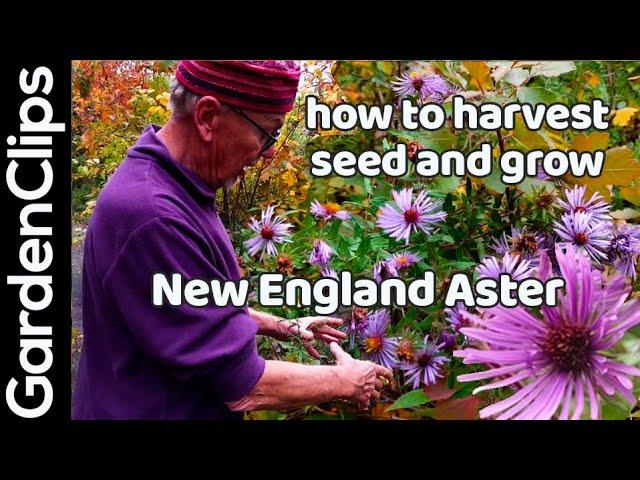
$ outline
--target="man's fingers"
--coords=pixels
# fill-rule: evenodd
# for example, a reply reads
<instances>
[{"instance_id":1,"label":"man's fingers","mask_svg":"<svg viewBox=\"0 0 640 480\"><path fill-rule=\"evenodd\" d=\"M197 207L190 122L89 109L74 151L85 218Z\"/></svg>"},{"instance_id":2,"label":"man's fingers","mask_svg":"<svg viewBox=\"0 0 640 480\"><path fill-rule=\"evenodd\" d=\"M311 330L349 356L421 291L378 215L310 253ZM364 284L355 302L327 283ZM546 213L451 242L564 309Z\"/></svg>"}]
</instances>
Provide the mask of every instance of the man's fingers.
<instances>
[{"instance_id":1,"label":"man's fingers","mask_svg":"<svg viewBox=\"0 0 640 480\"><path fill-rule=\"evenodd\" d=\"M334 327L338 327L342 325L343 324L343 320L339 318L328 317L330 318L325 318L325 325L331 326Z\"/></svg>"},{"instance_id":2,"label":"man's fingers","mask_svg":"<svg viewBox=\"0 0 640 480\"><path fill-rule=\"evenodd\" d=\"M343 321L338 318L328 317L324 317L318 316L320 317L312 317L310 322L307 328L313 331L321 329L322 327L329 326L338 327L342 325Z\"/></svg>"},{"instance_id":3,"label":"man's fingers","mask_svg":"<svg viewBox=\"0 0 640 480\"><path fill-rule=\"evenodd\" d=\"M340 343L344 341L344 339L342 338L338 338L324 334L316 334L316 338L328 344L333 343L331 342Z\"/></svg>"},{"instance_id":4,"label":"man's fingers","mask_svg":"<svg viewBox=\"0 0 640 480\"><path fill-rule=\"evenodd\" d=\"M305 348L310 355L316 359L320 359L321 357L317 350L316 350L312 344L308 342L304 342L303 344Z\"/></svg>"},{"instance_id":5,"label":"man's fingers","mask_svg":"<svg viewBox=\"0 0 640 480\"><path fill-rule=\"evenodd\" d=\"M338 338L342 339L346 339L348 335L344 332L342 332L333 328L325 326L317 330L318 335L319 334L324 334L332 336Z\"/></svg>"},{"instance_id":6,"label":"man's fingers","mask_svg":"<svg viewBox=\"0 0 640 480\"><path fill-rule=\"evenodd\" d=\"M343 351L340 346L335 342L331 342L329 346L331 352L336 359L336 360L339 364L340 362L351 358L350 355Z\"/></svg>"},{"instance_id":7,"label":"man's fingers","mask_svg":"<svg viewBox=\"0 0 640 480\"><path fill-rule=\"evenodd\" d=\"M371 395L372 398L376 400L379 400L380 398L380 392L378 390L374 390Z\"/></svg>"},{"instance_id":8,"label":"man's fingers","mask_svg":"<svg viewBox=\"0 0 640 480\"><path fill-rule=\"evenodd\" d=\"M309 331L305 329L301 329L299 333L302 340L308 342L313 340L315 336L314 337L314 333Z\"/></svg>"},{"instance_id":9,"label":"man's fingers","mask_svg":"<svg viewBox=\"0 0 640 480\"><path fill-rule=\"evenodd\" d=\"M376 391L380 391L382 389L383 385L383 384L382 380L378 377L376 377L375 383L375 387Z\"/></svg>"},{"instance_id":10,"label":"man's fingers","mask_svg":"<svg viewBox=\"0 0 640 480\"><path fill-rule=\"evenodd\" d=\"M375 371L377 376L381 376L388 379L388 380L392 380L393 379L393 375L392 371L380 365L375 364Z\"/></svg>"}]
</instances>

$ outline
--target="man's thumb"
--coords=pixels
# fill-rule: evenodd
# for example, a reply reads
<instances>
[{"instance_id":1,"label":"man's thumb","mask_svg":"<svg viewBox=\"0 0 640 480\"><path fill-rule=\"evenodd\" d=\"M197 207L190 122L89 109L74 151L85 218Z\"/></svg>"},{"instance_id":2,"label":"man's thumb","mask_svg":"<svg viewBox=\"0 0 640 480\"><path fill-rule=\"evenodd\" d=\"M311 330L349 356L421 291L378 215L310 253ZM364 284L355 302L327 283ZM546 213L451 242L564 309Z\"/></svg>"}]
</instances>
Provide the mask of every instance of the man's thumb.
<instances>
[{"instance_id":1,"label":"man's thumb","mask_svg":"<svg viewBox=\"0 0 640 480\"><path fill-rule=\"evenodd\" d=\"M346 358L350 358L350 355L342 350L342 349L336 342L332 342L329 346L331 352L336 359L338 363L346 359Z\"/></svg>"}]
</instances>

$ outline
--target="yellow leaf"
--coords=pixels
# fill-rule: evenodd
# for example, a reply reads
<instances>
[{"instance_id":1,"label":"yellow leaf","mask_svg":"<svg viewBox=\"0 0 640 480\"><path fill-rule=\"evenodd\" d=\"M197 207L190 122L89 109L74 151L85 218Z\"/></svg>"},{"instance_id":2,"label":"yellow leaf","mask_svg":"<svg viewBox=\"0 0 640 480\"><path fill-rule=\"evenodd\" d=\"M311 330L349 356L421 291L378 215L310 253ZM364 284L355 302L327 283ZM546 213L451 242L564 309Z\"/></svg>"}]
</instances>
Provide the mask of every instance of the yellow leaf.
<instances>
[{"instance_id":1,"label":"yellow leaf","mask_svg":"<svg viewBox=\"0 0 640 480\"><path fill-rule=\"evenodd\" d=\"M597 133L585 134L580 134L573 139L571 143L570 150L574 150L578 152L593 152L597 150L606 150L607 146L608 146L609 136L608 132L595 132Z\"/></svg>"},{"instance_id":2,"label":"yellow leaf","mask_svg":"<svg viewBox=\"0 0 640 480\"><path fill-rule=\"evenodd\" d=\"M517 144L527 150L546 149L550 147L543 137L538 132L527 129L521 115L516 115L515 128L513 131L513 138Z\"/></svg>"},{"instance_id":3,"label":"yellow leaf","mask_svg":"<svg viewBox=\"0 0 640 480\"><path fill-rule=\"evenodd\" d=\"M640 162L634 159L632 151L627 146L611 148L606 153L603 169L599 177L592 177L586 176L579 178L574 177L570 174L566 175L567 181L571 184L586 185L588 196L597 191L604 196L607 201L611 199L610 187L614 185L621 188L626 187L630 187L634 180L640 176Z\"/></svg>"},{"instance_id":4,"label":"yellow leaf","mask_svg":"<svg viewBox=\"0 0 640 480\"><path fill-rule=\"evenodd\" d=\"M615 115L613 119L613 126L626 126L638 111L639 110L635 108L628 107L616 111Z\"/></svg>"},{"instance_id":5,"label":"yellow leaf","mask_svg":"<svg viewBox=\"0 0 640 480\"><path fill-rule=\"evenodd\" d=\"M395 70L395 64L394 62L384 61L377 61L376 64L377 68L387 75L392 76Z\"/></svg>"},{"instance_id":6,"label":"yellow leaf","mask_svg":"<svg viewBox=\"0 0 640 480\"><path fill-rule=\"evenodd\" d=\"M166 107L169 103L170 95L168 92L163 92L163 93L156 96L155 98L161 105Z\"/></svg>"},{"instance_id":7,"label":"yellow leaf","mask_svg":"<svg viewBox=\"0 0 640 480\"><path fill-rule=\"evenodd\" d=\"M282 175L282 178L286 186L290 187L294 186L297 182L297 178L295 174L295 173L290 170L286 170Z\"/></svg>"},{"instance_id":8,"label":"yellow leaf","mask_svg":"<svg viewBox=\"0 0 640 480\"><path fill-rule=\"evenodd\" d=\"M477 89L484 93L488 90L491 90L493 86L493 82L490 74L490 70L485 62L475 61L468 61L463 63L469 74L469 78L468 89Z\"/></svg>"},{"instance_id":9,"label":"yellow leaf","mask_svg":"<svg viewBox=\"0 0 640 480\"><path fill-rule=\"evenodd\" d=\"M590 72L588 72L587 81L588 84L595 87L596 86L600 84L600 77L597 75Z\"/></svg>"},{"instance_id":10,"label":"yellow leaf","mask_svg":"<svg viewBox=\"0 0 640 480\"><path fill-rule=\"evenodd\" d=\"M636 205L640 205L640 181L635 181L635 187L620 187L620 192L623 198L628 201Z\"/></svg>"}]
</instances>

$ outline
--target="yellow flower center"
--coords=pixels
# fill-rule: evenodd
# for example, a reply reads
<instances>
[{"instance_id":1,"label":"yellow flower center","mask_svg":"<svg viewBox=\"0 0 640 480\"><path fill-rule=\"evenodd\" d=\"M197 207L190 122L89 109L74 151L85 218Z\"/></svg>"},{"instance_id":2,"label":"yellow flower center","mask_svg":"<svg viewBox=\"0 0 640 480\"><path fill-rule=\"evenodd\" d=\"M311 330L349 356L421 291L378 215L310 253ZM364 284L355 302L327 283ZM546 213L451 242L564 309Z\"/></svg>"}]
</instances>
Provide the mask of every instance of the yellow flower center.
<instances>
[{"instance_id":1,"label":"yellow flower center","mask_svg":"<svg viewBox=\"0 0 640 480\"><path fill-rule=\"evenodd\" d=\"M334 215L340 211L340 207L337 203L329 202L324 205L324 206L326 213L331 214L329 215Z\"/></svg>"},{"instance_id":2,"label":"yellow flower center","mask_svg":"<svg viewBox=\"0 0 640 480\"><path fill-rule=\"evenodd\" d=\"M379 351L382 345L382 338L378 336L374 336L368 338L364 340L365 350L367 353L371 353Z\"/></svg>"}]
</instances>

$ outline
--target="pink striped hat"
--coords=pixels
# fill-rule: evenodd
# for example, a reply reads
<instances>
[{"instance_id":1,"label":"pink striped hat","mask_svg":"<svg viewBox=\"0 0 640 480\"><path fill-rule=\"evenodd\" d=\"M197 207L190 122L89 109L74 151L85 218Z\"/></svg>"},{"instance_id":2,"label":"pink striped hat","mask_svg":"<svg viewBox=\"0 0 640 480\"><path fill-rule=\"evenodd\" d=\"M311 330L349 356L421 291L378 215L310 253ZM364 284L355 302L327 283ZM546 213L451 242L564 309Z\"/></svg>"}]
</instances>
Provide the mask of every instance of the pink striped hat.
<instances>
[{"instance_id":1,"label":"pink striped hat","mask_svg":"<svg viewBox=\"0 0 640 480\"><path fill-rule=\"evenodd\" d=\"M263 60L259 61L243 61L181 60L176 71L176 78L185 88L200 95L213 96L223 103L246 109L270 113L286 113L292 109L295 101L300 73L299 62L293 61Z\"/></svg>"}]
</instances>

